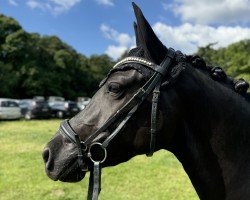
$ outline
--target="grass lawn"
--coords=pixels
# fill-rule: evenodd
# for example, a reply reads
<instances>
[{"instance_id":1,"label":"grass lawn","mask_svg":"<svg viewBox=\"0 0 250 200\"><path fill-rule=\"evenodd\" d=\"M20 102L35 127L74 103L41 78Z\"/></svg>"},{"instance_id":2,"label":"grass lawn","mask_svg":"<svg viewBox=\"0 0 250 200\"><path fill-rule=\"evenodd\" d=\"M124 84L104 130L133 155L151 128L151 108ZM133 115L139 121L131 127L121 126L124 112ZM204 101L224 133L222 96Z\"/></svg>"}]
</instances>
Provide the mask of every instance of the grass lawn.
<instances>
[{"instance_id":1,"label":"grass lawn","mask_svg":"<svg viewBox=\"0 0 250 200\"><path fill-rule=\"evenodd\" d=\"M84 180L79 183L68 183L54 182L47 177L44 171L44 166L41 155L44 146L49 140L59 127L60 120L35 120L31 121L0 121L0 200L41 200L59 199L70 200L86 199L88 180L88 175ZM151 159L144 156L138 156L126 163L110 168L104 168L102 174L102 191L100 197L101 200L197 200L198 198L191 184L180 163L168 152L161 151L156 153Z\"/></svg>"}]
</instances>

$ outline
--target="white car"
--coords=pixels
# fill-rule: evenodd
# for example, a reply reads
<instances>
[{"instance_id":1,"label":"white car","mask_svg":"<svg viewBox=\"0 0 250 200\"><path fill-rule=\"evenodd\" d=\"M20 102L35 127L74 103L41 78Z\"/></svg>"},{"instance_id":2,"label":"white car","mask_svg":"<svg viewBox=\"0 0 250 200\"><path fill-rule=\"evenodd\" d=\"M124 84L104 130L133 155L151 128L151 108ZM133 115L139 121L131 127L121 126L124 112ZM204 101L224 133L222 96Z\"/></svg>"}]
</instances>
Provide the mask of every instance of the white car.
<instances>
[{"instance_id":1,"label":"white car","mask_svg":"<svg viewBox=\"0 0 250 200\"><path fill-rule=\"evenodd\" d=\"M21 116L21 111L19 106L17 102L14 100L10 99L0 98L0 119L20 119L22 115Z\"/></svg>"}]
</instances>

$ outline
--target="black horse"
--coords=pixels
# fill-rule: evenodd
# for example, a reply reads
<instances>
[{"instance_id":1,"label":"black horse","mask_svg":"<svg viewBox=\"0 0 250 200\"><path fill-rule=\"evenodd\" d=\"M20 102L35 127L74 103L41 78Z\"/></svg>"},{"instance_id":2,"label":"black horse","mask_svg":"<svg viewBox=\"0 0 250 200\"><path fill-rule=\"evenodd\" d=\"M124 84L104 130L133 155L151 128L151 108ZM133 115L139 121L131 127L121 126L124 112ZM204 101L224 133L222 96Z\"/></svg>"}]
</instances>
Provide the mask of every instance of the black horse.
<instances>
[{"instance_id":1,"label":"black horse","mask_svg":"<svg viewBox=\"0 0 250 200\"><path fill-rule=\"evenodd\" d=\"M63 123L60 129L44 149L43 155L47 175L52 179L68 182L76 182L83 179L88 168L91 172L94 168L92 160L106 160L102 163L103 167L116 165L140 154L151 154L155 151L162 149L172 152L182 164L200 198L212 200L250 200L250 112L249 95L246 91L248 84L242 80L236 81L229 77L219 68L211 68L200 58L196 56L185 56L180 51L175 52L167 48L161 43L144 17L140 9L134 5L137 21L134 25L136 36L137 47L129 52L128 58L119 63L111 70L106 79L101 82L100 87L87 107L81 112L70 120ZM162 76L150 89L153 78ZM94 150L92 144L96 145L96 158L93 159ZM147 91L141 96L137 94ZM150 68L153 64L154 68Z\"/></svg>"}]
</instances>

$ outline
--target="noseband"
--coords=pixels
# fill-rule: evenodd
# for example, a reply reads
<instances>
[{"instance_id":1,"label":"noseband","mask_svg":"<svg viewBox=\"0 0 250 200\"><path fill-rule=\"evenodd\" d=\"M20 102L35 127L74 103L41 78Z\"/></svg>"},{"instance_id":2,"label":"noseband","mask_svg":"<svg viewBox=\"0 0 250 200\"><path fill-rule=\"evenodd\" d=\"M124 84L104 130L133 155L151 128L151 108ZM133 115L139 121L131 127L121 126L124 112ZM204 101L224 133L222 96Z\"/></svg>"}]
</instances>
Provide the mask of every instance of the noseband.
<instances>
[{"instance_id":1,"label":"noseband","mask_svg":"<svg viewBox=\"0 0 250 200\"><path fill-rule=\"evenodd\" d=\"M145 59L137 57L128 57L122 60L116 64L113 68L126 64L135 63L140 64L144 66L153 70L154 74L149 79L133 96L129 101L110 118L106 121L102 127L88 137L85 141L81 141L78 135L71 127L68 119L62 122L59 130L61 134L65 136L69 139L74 143L75 143L78 149L78 158L76 162L66 171L69 172L77 167L80 167L82 171L88 171L88 166L84 163L84 159L90 159L93 163L93 169L91 170L88 195L88 200L97 200L101 189L100 182L101 184L101 165L106 159L107 155L107 151L106 149L110 142L118 135L120 131L135 112L148 95L153 91L152 105L151 116L151 129L150 148L147 156L152 156L154 152L155 148L155 144L157 129L157 125L156 121L157 117L157 110L160 92L160 88L162 81L164 77L167 73L175 56L175 52L173 48L169 48L164 60L159 66ZM93 142L97 137L100 134L104 132L115 123L118 124L109 136L101 143L97 142ZM97 158L94 156L94 152L98 151L102 158Z\"/></svg>"}]
</instances>

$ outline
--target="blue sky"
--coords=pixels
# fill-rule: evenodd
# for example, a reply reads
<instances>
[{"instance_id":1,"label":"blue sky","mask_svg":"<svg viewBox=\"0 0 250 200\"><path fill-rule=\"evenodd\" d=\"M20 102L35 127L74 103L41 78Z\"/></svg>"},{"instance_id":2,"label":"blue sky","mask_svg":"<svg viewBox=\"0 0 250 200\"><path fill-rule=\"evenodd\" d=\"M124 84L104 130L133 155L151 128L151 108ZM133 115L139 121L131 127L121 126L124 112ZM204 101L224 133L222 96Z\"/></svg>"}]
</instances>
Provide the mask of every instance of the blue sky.
<instances>
[{"instance_id":1,"label":"blue sky","mask_svg":"<svg viewBox=\"0 0 250 200\"><path fill-rule=\"evenodd\" d=\"M77 50L77 51L86 55L106 53L115 59L121 55L125 49L133 47L135 45L133 28L132 24L135 19L130 1L106 0L0 0L0 12L17 20L27 32L36 32L42 35L56 35ZM244 39L250 39L250 0L160 0L156 1L150 0L134 0L140 6L156 33L166 46L170 46L181 50L185 53L194 53L198 46L203 46L213 42L217 42L216 48L227 46L229 44Z\"/></svg>"}]
</instances>

